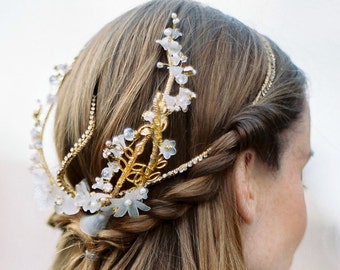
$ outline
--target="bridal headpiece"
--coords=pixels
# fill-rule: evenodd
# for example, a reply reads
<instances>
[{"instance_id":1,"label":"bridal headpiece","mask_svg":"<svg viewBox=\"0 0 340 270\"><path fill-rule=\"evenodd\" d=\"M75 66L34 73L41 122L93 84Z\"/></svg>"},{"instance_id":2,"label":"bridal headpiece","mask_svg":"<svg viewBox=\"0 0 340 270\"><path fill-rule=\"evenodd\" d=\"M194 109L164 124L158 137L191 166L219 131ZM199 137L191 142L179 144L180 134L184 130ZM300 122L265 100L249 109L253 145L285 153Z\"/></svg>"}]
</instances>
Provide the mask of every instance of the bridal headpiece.
<instances>
[{"instance_id":1,"label":"bridal headpiece","mask_svg":"<svg viewBox=\"0 0 340 270\"><path fill-rule=\"evenodd\" d=\"M103 147L103 158L106 162L106 166L101 170L101 175L88 181L84 179L74 187L70 185L65 176L66 170L72 161L86 145L95 131L96 125L96 95L93 95L91 103L88 127L81 137L74 144L62 161L56 175L51 171L46 161L43 146L43 140L46 123L56 100L55 95L49 95L47 102L50 106L45 113L41 105L34 113L34 127L32 131L32 147L35 152L32 169L40 176L36 184L36 196L38 201L43 208L53 208L59 214L74 215L81 210L89 214L82 217L80 221L80 227L86 234L95 235L100 230L104 228L111 216L118 218L127 214L131 216L138 216L140 211L146 211L151 210L145 201L148 196L148 187L187 170L208 156L210 148L189 161L170 171L163 171L169 159L176 154L176 142L170 138L163 138L164 131L168 128L168 116L175 112L186 112L191 102L196 97L196 93L186 87L189 78L197 73L194 68L186 64L188 59L182 52L182 47L177 40L183 35L177 27L180 20L174 12L172 16L172 27L164 30L162 39L155 41L166 51L167 63L159 62L155 66L160 69L167 68L169 73L165 89L156 93L153 99L151 108L142 114L144 124L136 129L129 127L125 128L122 133L114 136L107 141ZM267 53L269 65L265 81L253 104L257 103L260 98L266 95L275 77L275 57L267 40L263 38ZM60 65L55 68L55 74L51 76L50 81L53 87L57 91L65 76L71 68L66 65ZM146 155L146 144L151 144L148 163L140 162L140 157ZM170 93L174 83L178 84L178 90L176 94ZM88 182L94 183L89 187Z\"/></svg>"}]
</instances>

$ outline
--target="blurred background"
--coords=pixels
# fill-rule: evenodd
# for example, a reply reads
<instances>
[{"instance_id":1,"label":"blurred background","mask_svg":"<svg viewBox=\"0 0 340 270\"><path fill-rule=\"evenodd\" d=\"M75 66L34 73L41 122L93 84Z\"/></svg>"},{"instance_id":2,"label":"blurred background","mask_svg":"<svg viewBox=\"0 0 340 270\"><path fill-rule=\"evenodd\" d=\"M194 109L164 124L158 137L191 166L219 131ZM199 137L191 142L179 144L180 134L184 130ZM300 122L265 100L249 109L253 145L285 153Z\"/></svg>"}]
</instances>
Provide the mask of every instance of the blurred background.
<instances>
[{"instance_id":1,"label":"blurred background","mask_svg":"<svg viewBox=\"0 0 340 270\"><path fill-rule=\"evenodd\" d=\"M110 0L60 0L56 1L36 0L24 0L8 1L0 0L0 89L1 97L0 116L1 130L0 173L1 177L0 200L0 269L48 269L52 260L59 232L45 225L50 213L38 211L32 199L32 178L28 171L30 154L28 148L32 123L31 117L36 98L45 96L49 88L48 78L55 64L70 63L87 41L104 25L125 11L145 1L137 0L114 1ZM340 148L339 138L340 128L340 93L339 89L340 37L340 1L336 0L223 0L207 0L202 2L217 8L235 17L276 41L282 49L288 53L296 64L304 70L309 80L309 87L312 122L312 146L314 155L304 172L303 178L306 186L306 200L308 212L308 225L305 237L296 255L291 269L296 270L340 270L340 184L339 180Z\"/></svg>"}]
</instances>

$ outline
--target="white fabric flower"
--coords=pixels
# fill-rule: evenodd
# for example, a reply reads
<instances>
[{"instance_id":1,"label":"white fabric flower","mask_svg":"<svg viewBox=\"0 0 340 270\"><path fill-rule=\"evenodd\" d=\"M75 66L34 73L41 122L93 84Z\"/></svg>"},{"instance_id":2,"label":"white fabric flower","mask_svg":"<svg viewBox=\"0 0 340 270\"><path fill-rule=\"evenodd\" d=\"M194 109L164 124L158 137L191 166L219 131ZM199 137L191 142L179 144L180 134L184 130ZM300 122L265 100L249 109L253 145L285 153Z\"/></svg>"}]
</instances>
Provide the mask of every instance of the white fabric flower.
<instances>
[{"instance_id":1,"label":"white fabric flower","mask_svg":"<svg viewBox=\"0 0 340 270\"><path fill-rule=\"evenodd\" d=\"M163 94L164 100L166 104L168 110L172 112L174 111L178 111L182 110L183 112L187 112L187 107L191 104L191 100L192 98L196 98L196 94L188 89L180 87L179 92L179 93L176 97L167 94Z\"/></svg>"},{"instance_id":2,"label":"white fabric flower","mask_svg":"<svg viewBox=\"0 0 340 270\"><path fill-rule=\"evenodd\" d=\"M174 76L177 83L181 85L183 85L187 83L188 82L188 78L183 72L183 68L176 66L171 66L169 67L168 67L170 71Z\"/></svg>"},{"instance_id":3,"label":"white fabric flower","mask_svg":"<svg viewBox=\"0 0 340 270\"><path fill-rule=\"evenodd\" d=\"M191 100L192 98L196 98L196 94L188 89L180 87L179 92L179 93L177 96L177 105L181 108L183 112L185 112L187 111L187 107L191 104Z\"/></svg>"},{"instance_id":4,"label":"white fabric flower","mask_svg":"<svg viewBox=\"0 0 340 270\"><path fill-rule=\"evenodd\" d=\"M96 183L92 185L92 188L95 189L100 189L104 191L106 193L108 193L112 191L113 187L113 186L110 182L106 181L101 177L96 177L95 179Z\"/></svg>"},{"instance_id":5,"label":"white fabric flower","mask_svg":"<svg viewBox=\"0 0 340 270\"><path fill-rule=\"evenodd\" d=\"M150 111L145 111L142 115L143 119L148 122L153 123L154 118L155 116L154 112Z\"/></svg>"},{"instance_id":6,"label":"white fabric flower","mask_svg":"<svg viewBox=\"0 0 340 270\"><path fill-rule=\"evenodd\" d=\"M71 195L64 192L57 187L54 190L54 195L53 193L55 207L54 207L57 214L60 214L73 215L79 212L80 208L76 205L75 200Z\"/></svg>"},{"instance_id":7,"label":"white fabric flower","mask_svg":"<svg viewBox=\"0 0 340 270\"><path fill-rule=\"evenodd\" d=\"M112 146L113 146L110 150L111 153L117 158L119 158L124 152L125 147L126 149L125 139L123 134L120 135L112 138Z\"/></svg>"},{"instance_id":8,"label":"white fabric flower","mask_svg":"<svg viewBox=\"0 0 340 270\"><path fill-rule=\"evenodd\" d=\"M171 66L177 66L181 63L179 62L185 63L187 60L187 56L186 56L181 52L177 53L179 54L173 54L171 57ZM183 71L185 71L184 68Z\"/></svg>"},{"instance_id":9,"label":"white fabric flower","mask_svg":"<svg viewBox=\"0 0 340 270\"><path fill-rule=\"evenodd\" d=\"M176 154L176 150L175 145L176 147L176 142L173 140L169 140L167 139L163 141L160 147L160 152L163 156L165 159L169 159L172 156Z\"/></svg>"},{"instance_id":10,"label":"white fabric flower","mask_svg":"<svg viewBox=\"0 0 340 270\"><path fill-rule=\"evenodd\" d=\"M178 28L166 28L164 31L164 35L168 37L170 36L174 39L176 39L181 36L182 36L182 34L179 30Z\"/></svg>"},{"instance_id":11,"label":"white fabric flower","mask_svg":"<svg viewBox=\"0 0 340 270\"><path fill-rule=\"evenodd\" d=\"M172 33L171 34L173 38L173 39L177 39L178 37L182 36L182 34L179 30L178 28L174 28L176 29L172 29Z\"/></svg>"},{"instance_id":12,"label":"white fabric flower","mask_svg":"<svg viewBox=\"0 0 340 270\"><path fill-rule=\"evenodd\" d=\"M174 66L180 65L178 64L181 62L181 58L178 54L174 54L176 55L171 56L171 64Z\"/></svg>"},{"instance_id":13,"label":"white fabric flower","mask_svg":"<svg viewBox=\"0 0 340 270\"><path fill-rule=\"evenodd\" d=\"M110 195L102 193L91 193L89 192L89 188L87 183L84 179L83 181L76 185L76 190L77 194L75 200L75 204L80 207L82 207L84 211L89 211L92 213L94 213L101 209L101 199L110 197Z\"/></svg>"},{"instance_id":14,"label":"white fabric flower","mask_svg":"<svg viewBox=\"0 0 340 270\"><path fill-rule=\"evenodd\" d=\"M105 228L109 219L110 215L105 214L107 213L100 212L94 215L85 215L81 217L80 222L80 227L82 231L91 236L96 236L97 233L101 230Z\"/></svg>"},{"instance_id":15,"label":"white fabric flower","mask_svg":"<svg viewBox=\"0 0 340 270\"><path fill-rule=\"evenodd\" d=\"M147 199L147 197L148 189L144 187L140 187L136 189L126 193L124 197L117 199L118 198L112 199L111 198L111 203L110 207L115 208L116 208L116 213L115 211L114 217L123 217L127 212L129 216L136 216L140 215L139 214L138 208L139 209L143 211L149 211L151 208L143 203L143 202L140 201L143 199Z\"/></svg>"},{"instance_id":16,"label":"white fabric flower","mask_svg":"<svg viewBox=\"0 0 340 270\"><path fill-rule=\"evenodd\" d=\"M37 150L42 148L41 131L41 130L40 126L36 126L38 127L34 127L31 131L31 138L32 144L31 146L32 148Z\"/></svg>"},{"instance_id":17,"label":"white fabric flower","mask_svg":"<svg viewBox=\"0 0 340 270\"><path fill-rule=\"evenodd\" d=\"M106 167L102 170L101 174L102 178L108 180L110 180L111 179L113 175L113 171L108 167Z\"/></svg>"},{"instance_id":18,"label":"white fabric flower","mask_svg":"<svg viewBox=\"0 0 340 270\"><path fill-rule=\"evenodd\" d=\"M185 95L189 97L190 99L195 98L196 98L196 94L192 91L187 88L184 88L180 87L179 90L179 95Z\"/></svg>"},{"instance_id":19,"label":"white fabric flower","mask_svg":"<svg viewBox=\"0 0 340 270\"><path fill-rule=\"evenodd\" d=\"M53 94L49 94L47 97L47 104L56 104L57 102L57 95Z\"/></svg>"},{"instance_id":20,"label":"white fabric flower","mask_svg":"<svg viewBox=\"0 0 340 270\"><path fill-rule=\"evenodd\" d=\"M175 77L176 82L180 85L183 85L187 83L188 82L188 78L185 74L181 74Z\"/></svg>"},{"instance_id":21,"label":"white fabric flower","mask_svg":"<svg viewBox=\"0 0 340 270\"><path fill-rule=\"evenodd\" d=\"M171 55L176 54L177 54L181 51L182 47L177 41L173 41L172 39L167 36L163 38L161 39L163 40L156 40L156 43L160 44L164 49L164 50L168 51Z\"/></svg>"},{"instance_id":22,"label":"white fabric flower","mask_svg":"<svg viewBox=\"0 0 340 270\"><path fill-rule=\"evenodd\" d=\"M163 94L163 97L166 104L167 109L172 112L175 111L179 111L180 109L180 108L177 103L177 97L172 96L167 94Z\"/></svg>"},{"instance_id":23,"label":"white fabric flower","mask_svg":"<svg viewBox=\"0 0 340 270\"><path fill-rule=\"evenodd\" d=\"M49 182L47 177L44 175L38 175L36 171L35 173L36 179L35 178L34 185L34 198L40 210L49 210L53 209L54 205L54 199L51 195L52 191L53 188Z\"/></svg>"},{"instance_id":24,"label":"white fabric flower","mask_svg":"<svg viewBox=\"0 0 340 270\"><path fill-rule=\"evenodd\" d=\"M183 70L183 68L176 66L171 66L169 67L168 67L171 73L176 77L177 77L182 74Z\"/></svg>"}]
</instances>

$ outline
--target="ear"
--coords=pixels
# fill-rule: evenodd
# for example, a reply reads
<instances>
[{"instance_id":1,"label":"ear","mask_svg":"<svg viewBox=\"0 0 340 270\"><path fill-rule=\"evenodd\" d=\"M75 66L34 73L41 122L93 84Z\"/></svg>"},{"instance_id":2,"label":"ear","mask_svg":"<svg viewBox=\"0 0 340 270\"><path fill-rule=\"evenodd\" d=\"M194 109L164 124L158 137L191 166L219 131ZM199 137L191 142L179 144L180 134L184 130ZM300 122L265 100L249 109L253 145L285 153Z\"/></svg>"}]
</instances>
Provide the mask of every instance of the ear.
<instances>
[{"instance_id":1,"label":"ear","mask_svg":"<svg viewBox=\"0 0 340 270\"><path fill-rule=\"evenodd\" d=\"M235 185L236 199L238 211L243 221L248 224L252 223L255 217L256 212L256 208L257 198L255 193L256 191L256 183L254 177L255 168L255 164L256 153L252 150L245 150L239 154L234 167L234 177Z\"/></svg>"}]
</instances>

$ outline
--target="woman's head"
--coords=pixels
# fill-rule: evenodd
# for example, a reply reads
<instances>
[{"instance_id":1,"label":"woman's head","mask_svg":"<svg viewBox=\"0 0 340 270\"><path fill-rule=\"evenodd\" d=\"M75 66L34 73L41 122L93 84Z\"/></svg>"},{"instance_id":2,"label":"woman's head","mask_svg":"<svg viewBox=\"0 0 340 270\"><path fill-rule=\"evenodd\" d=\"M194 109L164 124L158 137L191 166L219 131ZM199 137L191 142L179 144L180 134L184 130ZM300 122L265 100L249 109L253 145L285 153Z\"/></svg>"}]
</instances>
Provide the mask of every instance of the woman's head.
<instances>
[{"instance_id":1,"label":"woman's head","mask_svg":"<svg viewBox=\"0 0 340 270\"><path fill-rule=\"evenodd\" d=\"M276 60L276 76L268 93L257 102L253 103L265 80L268 68L268 53L261 35L233 18L208 7L189 1L152 1L130 11L108 24L86 45L77 58L70 73L66 77L59 91L55 135L58 154L61 160L86 129L88 124L89 107L93 93L97 95L96 129L91 140L68 167L67 176L70 183L75 185L85 178L92 185L105 165L101 155L106 141L128 127L138 128L142 123L141 114L149 108L156 91L164 89L169 72L155 68L158 61L166 61L164 52L155 41L161 38L163 30L170 25L170 14L175 11L181 19L179 27L184 36L179 40L190 63L197 71L197 75L189 81L188 85L197 95L197 99L193 100L187 113L172 113L165 136L176 141L177 155L168 162L167 171L172 169L210 148L209 156L186 172L150 187L147 203L152 209L136 217L111 218L106 228L92 238L79 229L79 219L84 213L73 216L53 215L51 223L65 230L60 246L60 253L55 264L57 268L64 264L71 269L78 265L118 269L241 269L246 266L264 270L267 265L254 262L250 247L257 249L255 243L250 241L257 234L262 235L258 224L262 224L262 228L275 229L281 213L275 213L274 209L265 211L285 187L283 183L291 171L291 152L296 144L295 137L302 133L307 140L308 134L300 129L307 121L307 106L305 98L305 79L302 73L274 43L269 41ZM94 261L83 257L86 249L95 252L99 259ZM258 242L259 251L267 249L270 237L266 243ZM278 242L277 254L285 248L286 243ZM294 239L294 250L302 235L301 231ZM308 150L307 142L304 148L303 157ZM297 201L304 196L297 194ZM282 201L278 205L289 205ZM295 171L302 170L300 165Z\"/></svg>"}]
</instances>

